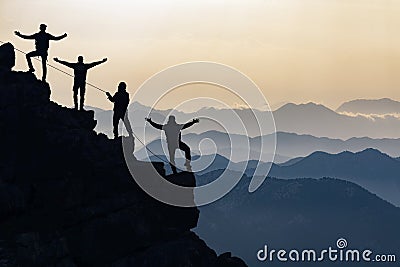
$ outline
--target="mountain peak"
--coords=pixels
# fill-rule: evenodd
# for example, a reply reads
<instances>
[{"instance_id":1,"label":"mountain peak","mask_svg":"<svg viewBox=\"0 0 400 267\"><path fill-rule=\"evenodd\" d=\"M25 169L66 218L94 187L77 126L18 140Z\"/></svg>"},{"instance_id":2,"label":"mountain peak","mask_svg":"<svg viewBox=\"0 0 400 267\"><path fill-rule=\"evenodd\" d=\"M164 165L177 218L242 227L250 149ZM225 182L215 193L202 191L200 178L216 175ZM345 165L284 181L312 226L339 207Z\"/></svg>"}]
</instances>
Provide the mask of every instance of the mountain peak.
<instances>
[{"instance_id":1,"label":"mountain peak","mask_svg":"<svg viewBox=\"0 0 400 267\"><path fill-rule=\"evenodd\" d=\"M358 156L363 157L367 156L372 157L370 156L388 158L393 159L388 155L384 153L383 153L377 149L373 148L368 148L357 152L345 151L335 154L331 154L326 152L320 151L318 151L314 152L307 157L304 158L319 157L317 158L324 157L334 157L353 156L351 157Z\"/></svg>"},{"instance_id":2,"label":"mountain peak","mask_svg":"<svg viewBox=\"0 0 400 267\"><path fill-rule=\"evenodd\" d=\"M380 150L373 148L368 148L364 150L359 152L355 153L355 155L363 157L372 157L377 158L384 159L392 161L395 160L387 154L380 151Z\"/></svg>"},{"instance_id":3,"label":"mountain peak","mask_svg":"<svg viewBox=\"0 0 400 267\"><path fill-rule=\"evenodd\" d=\"M296 103L289 103L284 105L276 111L282 112L283 111L292 111L297 112L298 110L314 112L314 111L318 111L331 112L335 113L334 111L323 105L312 102L307 102L309 103L294 104Z\"/></svg>"}]
</instances>

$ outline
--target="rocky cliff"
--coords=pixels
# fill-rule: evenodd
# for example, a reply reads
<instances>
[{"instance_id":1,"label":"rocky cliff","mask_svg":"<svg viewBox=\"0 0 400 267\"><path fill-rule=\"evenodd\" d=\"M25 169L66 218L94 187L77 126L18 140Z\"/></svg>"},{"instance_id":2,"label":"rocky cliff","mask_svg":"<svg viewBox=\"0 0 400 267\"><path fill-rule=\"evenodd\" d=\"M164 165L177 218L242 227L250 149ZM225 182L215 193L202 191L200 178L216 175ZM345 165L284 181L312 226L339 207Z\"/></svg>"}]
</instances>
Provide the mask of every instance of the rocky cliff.
<instances>
[{"instance_id":1,"label":"rocky cliff","mask_svg":"<svg viewBox=\"0 0 400 267\"><path fill-rule=\"evenodd\" d=\"M158 202L143 192L131 177L123 156L121 139L111 140L104 135L95 133L93 129L96 125L93 112L71 110L50 101L50 88L48 84L38 80L33 74L10 71L14 64L14 52L9 45L0 47L0 141L1 145L0 176L0 266L55 266L59 267L86 266L159 266L246 266L243 261L226 253L219 256L191 231L197 225L199 214L198 208L178 208ZM192 173L183 172L178 175L167 177L169 181L185 181L185 185L195 185L195 179ZM163 166L153 163L154 167L165 177ZM151 163L136 162L144 168L151 168Z\"/></svg>"}]
</instances>

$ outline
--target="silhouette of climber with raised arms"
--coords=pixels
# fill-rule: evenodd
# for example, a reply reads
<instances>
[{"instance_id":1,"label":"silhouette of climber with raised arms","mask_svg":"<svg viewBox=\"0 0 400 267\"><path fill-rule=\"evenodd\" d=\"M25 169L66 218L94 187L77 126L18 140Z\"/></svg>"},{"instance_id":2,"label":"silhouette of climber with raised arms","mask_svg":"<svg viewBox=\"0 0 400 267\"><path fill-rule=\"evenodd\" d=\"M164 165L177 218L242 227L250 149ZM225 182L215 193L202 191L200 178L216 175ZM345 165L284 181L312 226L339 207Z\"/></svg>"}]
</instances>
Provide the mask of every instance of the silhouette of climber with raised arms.
<instances>
[{"instance_id":1,"label":"silhouette of climber with raised arms","mask_svg":"<svg viewBox=\"0 0 400 267\"><path fill-rule=\"evenodd\" d=\"M152 121L151 118L146 118L146 121L150 123L154 128L165 131L166 139L168 147L170 163L173 173L176 173L175 160L175 152L178 148L183 151L184 151L185 155L186 161L185 165L188 171L191 171L190 160L191 162L191 152L189 146L183 142L182 143L181 136L181 130L188 128L195 124L199 122L199 119L194 119L189 122L184 124L180 124L176 123L175 116L169 116L168 122L164 125L158 124Z\"/></svg>"},{"instance_id":2,"label":"silhouette of climber with raised arms","mask_svg":"<svg viewBox=\"0 0 400 267\"><path fill-rule=\"evenodd\" d=\"M58 58L54 58L54 62L55 61L68 67L74 69L74 75L73 96L75 109L78 110L78 92L80 89L80 110L83 110L84 106L86 80L87 74L88 69L89 69L103 63L107 61L107 58L104 58L103 60L90 63L84 63L83 60L83 56L79 56L78 58L78 62L75 63L63 61L64 60L59 60Z\"/></svg>"},{"instance_id":3,"label":"silhouette of climber with raised arms","mask_svg":"<svg viewBox=\"0 0 400 267\"><path fill-rule=\"evenodd\" d=\"M118 138L118 125L120 120L122 120L130 137L133 137L133 134L130 122L129 121L127 110L129 103L129 95L127 91L126 92L126 87L127 87L125 82L120 82L118 86L118 91L112 96L108 91L106 94L109 100L114 103L113 113L113 127L114 139Z\"/></svg>"},{"instance_id":4,"label":"silhouette of climber with raised arms","mask_svg":"<svg viewBox=\"0 0 400 267\"><path fill-rule=\"evenodd\" d=\"M67 37L66 33L60 36L54 36L46 32L47 25L41 23L40 27L40 31L34 34L30 35L22 35L19 31L15 31L16 35L24 39L31 39L35 41L36 50L29 53L26 56L29 68L29 72L34 72L35 70L32 64L31 57L40 56L42 59L42 71L43 69L42 80L44 81L46 80L47 72L47 68L46 64L48 53L49 45L49 41L52 40L57 41Z\"/></svg>"}]
</instances>

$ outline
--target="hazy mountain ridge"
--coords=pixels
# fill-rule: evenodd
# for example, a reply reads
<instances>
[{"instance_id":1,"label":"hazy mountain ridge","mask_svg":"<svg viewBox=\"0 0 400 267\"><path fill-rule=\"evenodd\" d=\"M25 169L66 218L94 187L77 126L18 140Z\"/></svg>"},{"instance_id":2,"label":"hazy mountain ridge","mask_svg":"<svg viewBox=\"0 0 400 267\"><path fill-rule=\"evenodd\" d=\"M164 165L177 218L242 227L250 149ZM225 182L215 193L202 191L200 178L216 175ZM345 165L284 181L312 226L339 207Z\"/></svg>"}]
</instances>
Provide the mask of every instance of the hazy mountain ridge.
<instances>
[{"instance_id":1,"label":"hazy mountain ridge","mask_svg":"<svg viewBox=\"0 0 400 267\"><path fill-rule=\"evenodd\" d=\"M275 111L274 115L277 131L297 133L300 134L308 134L319 137L324 137L344 139L355 137L386 138L398 138L398 134L400 130L400 120L395 117L378 117L373 120L364 116L349 116L341 114L323 106L312 103L298 105L292 104L288 104Z\"/></svg>"},{"instance_id":2,"label":"hazy mountain ridge","mask_svg":"<svg viewBox=\"0 0 400 267\"><path fill-rule=\"evenodd\" d=\"M381 99L358 99L346 102L340 105L336 110L338 112L346 112L356 114L368 114L366 115L373 114L381 115L390 114L400 114L400 102L387 98L383 98Z\"/></svg>"},{"instance_id":3,"label":"hazy mountain ridge","mask_svg":"<svg viewBox=\"0 0 400 267\"><path fill-rule=\"evenodd\" d=\"M272 164L268 162L260 162L256 160L234 163L225 157L218 154L214 155L193 156L192 168L200 175L219 170L237 171L242 169L242 166L245 166L244 174L250 177L254 175L254 170L258 164L264 170L270 169L268 176L283 179L308 178L335 178L353 182L395 205L400 207L400 162L397 158L393 158L386 154L374 149L368 149L355 153L347 151L336 154L331 154L319 151L311 154L307 156L294 159L282 164ZM177 166L183 168L184 160L181 156L177 161ZM167 161L167 157L161 154L160 157ZM156 157L150 157L154 161L160 161Z\"/></svg>"},{"instance_id":4,"label":"hazy mountain ridge","mask_svg":"<svg viewBox=\"0 0 400 267\"><path fill-rule=\"evenodd\" d=\"M339 113L322 105L313 103L301 104L288 103L273 112L277 132L285 132L312 135L318 137L328 137L334 139L349 139L354 137L387 138L399 138L400 126L400 118L395 116L374 117L373 119L365 116L352 116ZM144 118L150 115L156 121L162 123L171 110L150 110L150 108L135 102L130 105L129 114L134 128L140 137L144 139L151 140L160 135L155 129L146 129L146 136L142 135L142 128L146 126ZM187 113L173 110L173 114L177 116L177 121L183 123L197 117L203 117L214 118L218 121L228 125L236 122L232 115L232 111L225 109L205 108L193 113ZM256 130L257 124L252 113L245 109L234 109L246 126L249 131L249 136L254 137L259 136L260 132ZM102 111L94 117L99 121L96 130L111 135L111 111ZM195 126L189 131L199 133L213 130L218 131L224 131L221 127L207 120L203 120L201 123ZM261 118L266 118L266 111L254 110L254 113ZM274 129L268 128L266 132L262 133L264 135L273 133ZM230 134L241 134L241 132L237 131Z\"/></svg>"},{"instance_id":5,"label":"hazy mountain ridge","mask_svg":"<svg viewBox=\"0 0 400 267\"><path fill-rule=\"evenodd\" d=\"M329 154L325 152L315 152L308 156L300 159L289 165L273 165L269 174L272 177L288 179L292 179L304 177L311 178L321 178L325 177L336 178L353 182L358 184L364 188L384 199L400 207L400 162L397 160L375 149L368 149L357 153L347 152L342 152L338 154ZM247 171L247 174L252 174L252 171Z\"/></svg>"},{"instance_id":6,"label":"hazy mountain ridge","mask_svg":"<svg viewBox=\"0 0 400 267\"><path fill-rule=\"evenodd\" d=\"M365 137L363 138L352 138L345 140L322 137L316 137L309 135L302 135L291 133L277 132L276 139L275 163L283 163L293 158L302 157L307 156L316 151L322 151L333 154L339 153L344 151L359 152L369 148L374 148L393 157L398 157L400 153L400 139L374 139ZM253 160L258 160L260 157L260 146L261 142L267 143L271 144L275 140L275 136L269 135L253 138L234 134L230 135L217 131L208 131L199 134L193 133L184 133L182 138L191 148L193 153L206 155L213 154L219 154L234 161ZM164 137L162 135L161 144L159 139L150 142L147 147L153 152L160 155L165 153L162 148L166 148ZM145 158L147 154L146 148L142 148L135 154L139 158ZM203 142L200 147L201 140L210 139L217 145L216 147L209 143ZM271 151L266 151L263 158L267 158ZM249 158L244 152L250 151ZM234 150L231 143L235 143ZM249 147L246 143L249 142Z\"/></svg>"}]
</instances>

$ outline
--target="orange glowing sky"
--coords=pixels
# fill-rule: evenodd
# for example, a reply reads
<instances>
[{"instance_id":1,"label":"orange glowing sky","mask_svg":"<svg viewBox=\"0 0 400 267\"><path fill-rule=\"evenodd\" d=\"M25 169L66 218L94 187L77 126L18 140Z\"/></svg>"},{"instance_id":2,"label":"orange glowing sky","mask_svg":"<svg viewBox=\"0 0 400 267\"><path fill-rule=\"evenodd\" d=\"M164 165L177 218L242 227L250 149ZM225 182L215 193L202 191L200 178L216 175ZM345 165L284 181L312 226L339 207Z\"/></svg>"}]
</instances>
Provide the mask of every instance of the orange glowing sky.
<instances>
[{"instance_id":1,"label":"orange glowing sky","mask_svg":"<svg viewBox=\"0 0 400 267\"><path fill-rule=\"evenodd\" d=\"M34 42L20 39L13 34L15 29L27 34L36 32L40 23L47 23L49 32L57 35L67 32L69 38L51 44L49 63L70 71L52 60L55 56L70 61L75 61L78 55L84 55L86 61L93 61L108 57L107 63L89 71L88 81L113 92L120 80L126 81L132 94L149 77L159 71L172 65L190 61L213 61L229 65L243 72L255 81L273 107L285 102L305 102L312 101L336 108L341 102L357 98L391 98L400 101L400 1L392 0L211 0L194 1L174 0L113 1L51 0L0 0L0 41L10 41L17 47L25 51L32 51ZM221 98L231 105L241 104L227 93L218 91L217 87L206 86L204 90L198 90L199 86L188 86L162 103L161 108L169 108L193 96L207 96ZM52 87L52 99L63 105L72 106L72 79L49 69L48 80ZM110 109L111 105L101 92L87 88L87 105ZM18 53L16 70L27 68L24 56ZM39 64L35 63L39 71Z\"/></svg>"}]
</instances>

